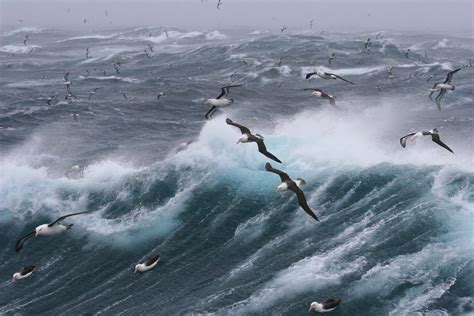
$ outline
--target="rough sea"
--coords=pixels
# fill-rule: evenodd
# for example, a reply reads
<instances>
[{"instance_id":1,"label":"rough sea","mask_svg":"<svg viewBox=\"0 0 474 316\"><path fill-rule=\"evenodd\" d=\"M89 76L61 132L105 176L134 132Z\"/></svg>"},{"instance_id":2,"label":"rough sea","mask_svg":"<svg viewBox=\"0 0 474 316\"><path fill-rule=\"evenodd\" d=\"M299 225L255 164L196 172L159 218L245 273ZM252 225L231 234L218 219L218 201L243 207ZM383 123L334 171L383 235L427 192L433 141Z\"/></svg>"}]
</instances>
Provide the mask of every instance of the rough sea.
<instances>
[{"instance_id":1,"label":"rough sea","mask_svg":"<svg viewBox=\"0 0 474 316\"><path fill-rule=\"evenodd\" d=\"M388 32L361 33L275 32L248 30L185 30L153 28L77 31L24 27L1 30L0 45L0 315L307 315L310 302L338 296L343 302L331 315L474 315L474 276L473 69L468 60L474 56L473 37ZM235 144L241 133L224 122L227 117L263 135L268 149L284 162L272 165L306 181L305 195L322 222L316 222L304 213L293 194L274 192L280 178L263 170L268 159L258 152L255 144ZM62 215L86 210L95 212L65 220L75 226L61 236L32 238L18 254L14 249L16 238ZM221 85L244 84L230 91L235 103L206 120L205 99L218 96ZM434 83L444 81L448 71L461 67L452 80L457 89L446 94L441 112L427 96ZM439 128L441 139L453 149L453 155L425 137L402 148L398 139L409 132ZM140 275L132 273L136 263L158 252L162 257L156 268ZM335 73L355 82L353 86L339 80L305 79L305 73L321 69ZM302 89L316 87L336 96L338 110ZM30 278L11 283L12 274L28 264L38 267ZM64 175L74 164L86 167L82 176L68 178ZM70 89L79 99L65 100L64 74L72 81ZM362 47L369 36L373 43L369 53ZM55 98L49 106L46 99L54 94ZM329 65L329 54L337 54ZM387 75L393 65L393 79Z\"/></svg>"}]
</instances>

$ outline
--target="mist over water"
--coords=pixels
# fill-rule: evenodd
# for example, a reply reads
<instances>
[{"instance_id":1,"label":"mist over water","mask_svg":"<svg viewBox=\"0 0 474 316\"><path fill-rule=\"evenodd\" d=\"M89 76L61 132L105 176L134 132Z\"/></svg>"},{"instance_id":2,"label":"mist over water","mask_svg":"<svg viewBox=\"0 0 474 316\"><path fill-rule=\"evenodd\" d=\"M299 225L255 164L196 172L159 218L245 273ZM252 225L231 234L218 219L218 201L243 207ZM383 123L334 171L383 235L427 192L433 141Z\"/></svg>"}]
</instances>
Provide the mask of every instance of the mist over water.
<instances>
[{"instance_id":1,"label":"mist over water","mask_svg":"<svg viewBox=\"0 0 474 316\"><path fill-rule=\"evenodd\" d=\"M404 315L415 313L450 315L468 315L474 313L472 276L474 191L472 131L474 98L473 67L466 67L473 54L473 37L463 33L408 31L390 27L367 31L321 28L321 24L296 26L290 22L270 24L239 27L211 24L196 26L167 22L171 15L163 15L162 27L145 21L139 27L131 20L117 26L118 14L127 7L105 2L111 23L90 17L85 27L66 23L63 27L27 21L31 10L20 16L14 8L24 6L6 0L0 3L12 13L3 24L0 41L0 314L40 314L75 315L88 313L111 315L207 315L295 315L306 314L310 302L339 296L343 302L331 315ZM225 123L226 116L264 136L267 148L283 161L281 169L308 182L304 189L308 202L322 221L316 224L298 206L293 194L275 192L279 177L264 170L265 159L253 144L235 144L241 133ZM16 238L64 214L86 210L98 210L90 215L69 218L74 227L64 235L31 239L20 253L13 251ZM204 120L206 98L218 96L221 86L231 83L244 84L230 91L235 104L217 112L212 120ZM427 97L434 82L443 81L450 70L463 67L452 79L456 87L442 102L442 111ZM425 138L401 147L398 139L409 132L437 128L443 140L455 151L454 155ZM157 252L162 258L155 269L141 275L133 274L134 264ZM340 80L304 79L305 74L318 69L334 72L356 83L352 86ZM316 86L335 96L338 109L302 90ZM31 263L38 267L30 278L12 284L9 280L14 272ZM64 76L68 71L77 100L65 100ZM83 177L69 179L64 175L73 165L85 165ZM78 1L66 4L81 24ZM223 0L223 16L237 3ZM190 4L216 10L214 1ZM364 52L363 45L369 36L373 42L370 53ZM291 27L283 33L279 29L284 23ZM51 95L57 96L50 106L46 101ZM70 116L78 112L78 123ZM270 5L264 0L255 7ZM332 52L337 58L328 64ZM392 66L394 78L387 76ZM113 68L120 61L119 73Z\"/></svg>"}]
</instances>

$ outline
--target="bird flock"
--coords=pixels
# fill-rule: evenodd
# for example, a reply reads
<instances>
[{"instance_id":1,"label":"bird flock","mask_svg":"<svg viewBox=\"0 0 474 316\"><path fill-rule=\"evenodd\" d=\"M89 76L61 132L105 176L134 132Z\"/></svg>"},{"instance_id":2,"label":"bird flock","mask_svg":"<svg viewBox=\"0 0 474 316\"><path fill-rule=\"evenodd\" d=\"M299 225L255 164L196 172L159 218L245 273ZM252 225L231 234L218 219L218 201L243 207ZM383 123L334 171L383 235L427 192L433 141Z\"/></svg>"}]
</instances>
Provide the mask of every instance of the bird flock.
<instances>
[{"instance_id":1,"label":"bird flock","mask_svg":"<svg viewBox=\"0 0 474 316\"><path fill-rule=\"evenodd\" d=\"M293 179L286 173L272 166L268 161L265 165L265 171L278 175L282 183L277 186L276 191L292 191L296 196L299 206L313 219L319 222L320 220L314 211L309 206L302 188L306 183L305 179L297 178ZM64 215L51 222L40 225L33 230L17 240L15 246L15 251L20 252L28 240L41 236L52 236L61 234L71 229L73 224L65 224L64 221L70 217L92 213L94 211L83 211ZM236 143L256 143L259 153L277 163L283 162L267 149L263 135L252 133L249 128L226 117L225 123L238 129L241 134ZM220 92L217 97L207 99L204 104L210 108L204 116L209 121L218 109L230 106L234 103L234 99L230 97L230 91L243 86L243 84L231 84L220 87ZM447 73L445 81L434 84L430 91L429 98L432 99L433 94L438 93L434 100L439 110L441 110L441 102L447 91L454 91L453 77L462 68L458 68ZM450 152L455 152L440 139L439 131L434 127L431 131L412 132L399 138L401 146L405 149L408 140L412 141L423 136L430 136L432 141ZM315 76L325 80L340 80L351 85L355 85L355 83L337 74L319 70L305 74L305 79L310 80ZM340 304L341 300L332 298L321 303L315 302L310 304L309 311L328 312L333 310ZM156 254L149 257L141 263L136 264L134 272L145 272L155 267L160 259L160 255ZM317 87L303 89L310 92L312 96L328 100L330 105L340 110L336 105L336 97ZM80 99L72 92L74 85L70 78L70 73L68 72L64 75L63 82L66 92L64 99L67 101ZM13 274L13 282L30 277L36 268L34 265L30 265ZM84 166L74 166L65 175L70 178L79 178L84 171ZM369 37L362 45L364 51L369 54L373 43ZM151 58L154 51L153 45L149 44L143 52L147 58ZM120 74L122 66L118 59L112 63L115 73ZM57 93L45 99L48 105L58 102L58 95ZM393 66L388 69L387 77L392 81L395 77ZM91 100L102 87L98 87L89 92L88 99ZM85 51L85 59L91 59L93 52L89 46ZM336 57L335 52L329 55L328 63L332 64ZM125 91L117 91L125 100L129 100ZM79 113L74 111L71 116L78 123ZM31 39L27 33L23 42L25 46ZM280 33L286 32L289 28L285 25L280 28ZM161 92L156 95L158 100L164 96L165 92ZM410 59L410 49L406 49L405 57ZM216 6L219 11L223 2L218 0ZM309 29L313 28L314 19L309 22ZM280 58L278 65L282 65L283 58ZM83 18L83 23L87 24L87 19ZM381 35L377 33L376 40ZM104 13L108 18L108 11ZM169 32L165 31L167 38ZM380 86L375 87L381 91Z\"/></svg>"}]
</instances>

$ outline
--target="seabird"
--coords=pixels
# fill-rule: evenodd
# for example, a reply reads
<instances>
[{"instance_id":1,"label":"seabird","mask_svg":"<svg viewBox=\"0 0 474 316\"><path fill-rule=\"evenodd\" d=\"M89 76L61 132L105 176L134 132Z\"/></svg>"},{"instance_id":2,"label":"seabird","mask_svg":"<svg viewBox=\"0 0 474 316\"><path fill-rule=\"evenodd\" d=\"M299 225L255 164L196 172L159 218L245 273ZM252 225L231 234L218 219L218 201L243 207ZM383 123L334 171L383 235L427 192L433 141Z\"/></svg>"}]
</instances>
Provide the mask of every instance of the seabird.
<instances>
[{"instance_id":1,"label":"seabird","mask_svg":"<svg viewBox=\"0 0 474 316\"><path fill-rule=\"evenodd\" d=\"M104 10L106 18L107 16L108 18L108 14L107 10Z\"/></svg>"},{"instance_id":2,"label":"seabird","mask_svg":"<svg viewBox=\"0 0 474 316\"><path fill-rule=\"evenodd\" d=\"M220 7L222 4L221 0L218 0L217 5L216 6L219 11Z\"/></svg>"},{"instance_id":3,"label":"seabird","mask_svg":"<svg viewBox=\"0 0 474 316\"><path fill-rule=\"evenodd\" d=\"M238 85L230 85L222 87L221 88L221 93L215 98L211 98L207 100L206 99L205 105L210 105L211 107L209 111L205 114L206 119L210 119L214 113L217 109L217 107L223 107L231 105L233 103L233 99L232 98L228 98L227 95L229 94L230 88L243 86L240 84Z\"/></svg>"},{"instance_id":4,"label":"seabird","mask_svg":"<svg viewBox=\"0 0 474 316\"><path fill-rule=\"evenodd\" d=\"M278 63L278 67L280 67L282 63L283 59L281 56Z\"/></svg>"},{"instance_id":5,"label":"seabird","mask_svg":"<svg viewBox=\"0 0 474 316\"><path fill-rule=\"evenodd\" d=\"M334 58L335 60L335 53L332 53L329 58L328 63L331 64L331 62Z\"/></svg>"},{"instance_id":6,"label":"seabird","mask_svg":"<svg viewBox=\"0 0 474 316\"><path fill-rule=\"evenodd\" d=\"M77 123L78 121L79 114L75 112L69 115L71 115L72 116Z\"/></svg>"},{"instance_id":7,"label":"seabird","mask_svg":"<svg viewBox=\"0 0 474 316\"><path fill-rule=\"evenodd\" d=\"M153 47L153 45L149 44L147 44L149 48L150 51L153 52L154 52Z\"/></svg>"},{"instance_id":8,"label":"seabird","mask_svg":"<svg viewBox=\"0 0 474 316\"><path fill-rule=\"evenodd\" d=\"M319 220L312 210L310 208L307 203L305 196L303 192L300 188L300 186L306 184L304 180L300 178L293 180L285 173L279 170L272 167L270 163L266 163L265 168L268 171L279 175L282 182L276 189L276 191L281 191L290 190L294 192L297 196L299 204L303 209L306 213L316 220L319 221Z\"/></svg>"},{"instance_id":9,"label":"seabird","mask_svg":"<svg viewBox=\"0 0 474 316\"><path fill-rule=\"evenodd\" d=\"M288 29L288 28L285 24L281 29L281 31L282 33Z\"/></svg>"},{"instance_id":10,"label":"seabird","mask_svg":"<svg viewBox=\"0 0 474 316\"><path fill-rule=\"evenodd\" d=\"M94 88L93 91L90 92L88 99L90 100L91 98L98 90L102 89L102 87L97 87L99 88Z\"/></svg>"},{"instance_id":11,"label":"seabird","mask_svg":"<svg viewBox=\"0 0 474 316\"><path fill-rule=\"evenodd\" d=\"M269 152L268 152L264 143L264 137L258 134L252 134L250 130L246 127L237 123L234 123L231 119L227 118L226 120L226 124L234 126L240 129L242 136L238 139L237 144L242 143L247 143L254 142L257 144L259 152L266 156L267 157L277 162L282 163L278 158Z\"/></svg>"},{"instance_id":12,"label":"seabird","mask_svg":"<svg viewBox=\"0 0 474 316\"><path fill-rule=\"evenodd\" d=\"M157 99L158 101L161 97L162 96L166 94L164 92L160 92L159 94L158 92Z\"/></svg>"},{"instance_id":13,"label":"seabird","mask_svg":"<svg viewBox=\"0 0 474 316\"><path fill-rule=\"evenodd\" d=\"M89 58L87 59L92 58L89 53L90 53L89 48L86 48L86 58Z\"/></svg>"},{"instance_id":14,"label":"seabird","mask_svg":"<svg viewBox=\"0 0 474 316\"><path fill-rule=\"evenodd\" d=\"M389 80L393 80L395 76L393 75L393 71L394 67L393 66L389 68L388 73L388 77L391 79Z\"/></svg>"},{"instance_id":15,"label":"seabird","mask_svg":"<svg viewBox=\"0 0 474 316\"><path fill-rule=\"evenodd\" d=\"M83 24L86 24L87 20L85 17L83 20Z\"/></svg>"},{"instance_id":16,"label":"seabird","mask_svg":"<svg viewBox=\"0 0 474 316\"><path fill-rule=\"evenodd\" d=\"M74 99L78 100L79 98L73 94L68 90L69 91L67 95L65 96L65 100Z\"/></svg>"},{"instance_id":17,"label":"seabird","mask_svg":"<svg viewBox=\"0 0 474 316\"><path fill-rule=\"evenodd\" d=\"M429 131L423 131L411 133L400 138L400 143L403 148L407 147L406 146L406 143L408 138L413 141L417 138L419 137L426 136L431 136L432 141L454 154L453 150L446 145L446 144L442 142L439 135L439 131L435 128Z\"/></svg>"},{"instance_id":18,"label":"seabird","mask_svg":"<svg viewBox=\"0 0 474 316\"><path fill-rule=\"evenodd\" d=\"M308 91L312 91L311 95L313 95L328 100L330 104L337 108L336 105L335 100L335 96L330 95L326 93L322 90L318 88L306 88L303 90Z\"/></svg>"},{"instance_id":19,"label":"seabird","mask_svg":"<svg viewBox=\"0 0 474 316\"><path fill-rule=\"evenodd\" d=\"M311 303L309 308L308 311L310 312L314 310L315 311L321 313L329 312L332 311L337 308L341 301L340 299L328 299L322 303L314 302Z\"/></svg>"},{"instance_id":20,"label":"seabird","mask_svg":"<svg viewBox=\"0 0 474 316\"><path fill-rule=\"evenodd\" d=\"M33 52L34 48L35 47L31 47L29 51L28 50L28 54L31 54Z\"/></svg>"},{"instance_id":21,"label":"seabird","mask_svg":"<svg viewBox=\"0 0 474 316\"><path fill-rule=\"evenodd\" d=\"M452 71L448 73L446 78L444 82L435 83L431 90L429 91L431 91L429 95L430 99L432 99L432 94L437 91L439 91L439 93L435 100L439 110L441 110L441 103L440 105L441 100L447 91L448 90L453 91L455 90L455 86L451 83L453 75L460 70L462 69L460 68L457 69Z\"/></svg>"},{"instance_id":22,"label":"seabird","mask_svg":"<svg viewBox=\"0 0 474 316\"><path fill-rule=\"evenodd\" d=\"M364 44L364 49L368 52L370 52L370 50L372 43L370 38L368 38L366 42Z\"/></svg>"},{"instance_id":23,"label":"seabird","mask_svg":"<svg viewBox=\"0 0 474 316\"><path fill-rule=\"evenodd\" d=\"M407 49L405 52L405 56L408 60L409 58L409 54L411 50L412 49Z\"/></svg>"},{"instance_id":24,"label":"seabird","mask_svg":"<svg viewBox=\"0 0 474 316\"><path fill-rule=\"evenodd\" d=\"M135 267L134 273L139 272L144 272L151 269L155 267L159 261L160 257L159 255L155 255L148 258L142 263L137 264Z\"/></svg>"},{"instance_id":25,"label":"seabird","mask_svg":"<svg viewBox=\"0 0 474 316\"><path fill-rule=\"evenodd\" d=\"M313 26L313 23L314 19L313 18L310 22L310 25L309 26L311 30Z\"/></svg>"},{"instance_id":26,"label":"seabird","mask_svg":"<svg viewBox=\"0 0 474 316\"><path fill-rule=\"evenodd\" d=\"M165 34L167 39L169 38L168 31L169 30L165 30Z\"/></svg>"},{"instance_id":27,"label":"seabird","mask_svg":"<svg viewBox=\"0 0 474 316\"><path fill-rule=\"evenodd\" d=\"M26 44L29 38L29 37L28 33L25 37L24 41L23 42L26 47Z\"/></svg>"},{"instance_id":28,"label":"seabird","mask_svg":"<svg viewBox=\"0 0 474 316\"><path fill-rule=\"evenodd\" d=\"M53 96L48 97L46 102L47 102L48 105L51 105L53 101L57 100L56 99L56 95L51 95Z\"/></svg>"},{"instance_id":29,"label":"seabird","mask_svg":"<svg viewBox=\"0 0 474 316\"><path fill-rule=\"evenodd\" d=\"M15 251L18 252L22 249L25 242L29 239L33 237L40 236L51 236L59 234L71 228L73 224L65 225L61 224L61 220L62 221L68 217L83 214L91 212L89 211L80 212L69 214L60 217L54 221L48 224L43 224L36 227L34 231L31 232L17 240L15 247Z\"/></svg>"},{"instance_id":30,"label":"seabird","mask_svg":"<svg viewBox=\"0 0 474 316\"><path fill-rule=\"evenodd\" d=\"M313 75L316 75L323 79L329 80L332 79L339 79L344 81L350 84L354 85L354 83L345 79L342 77L338 75L330 73L325 72L321 70L316 71L318 72L313 72L306 74L306 79L310 79Z\"/></svg>"},{"instance_id":31,"label":"seabird","mask_svg":"<svg viewBox=\"0 0 474 316\"><path fill-rule=\"evenodd\" d=\"M119 91L119 92L124 98L124 99L128 100L128 98L126 94L122 91Z\"/></svg>"},{"instance_id":32,"label":"seabird","mask_svg":"<svg viewBox=\"0 0 474 316\"><path fill-rule=\"evenodd\" d=\"M69 72L65 74L64 79L64 83L63 83L68 91L69 92L70 92L69 89L70 89L70 85L72 85L72 83L69 79Z\"/></svg>"},{"instance_id":33,"label":"seabird","mask_svg":"<svg viewBox=\"0 0 474 316\"><path fill-rule=\"evenodd\" d=\"M14 282L28 277L31 276L31 275L35 269L35 266L33 265L29 266L24 267L21 271L20 271L13 274L12 281Z\"/></svg>"},{"instance_id":34,"label":"seabird","mask_svg":"<svg viewBox=\"0 0 474 316\"><path fill-rule=\"evenodd\" d=\"M147 58L151 58L151 56L145 48L144 52L147 57Z\"/></svg>"}]
</instances>

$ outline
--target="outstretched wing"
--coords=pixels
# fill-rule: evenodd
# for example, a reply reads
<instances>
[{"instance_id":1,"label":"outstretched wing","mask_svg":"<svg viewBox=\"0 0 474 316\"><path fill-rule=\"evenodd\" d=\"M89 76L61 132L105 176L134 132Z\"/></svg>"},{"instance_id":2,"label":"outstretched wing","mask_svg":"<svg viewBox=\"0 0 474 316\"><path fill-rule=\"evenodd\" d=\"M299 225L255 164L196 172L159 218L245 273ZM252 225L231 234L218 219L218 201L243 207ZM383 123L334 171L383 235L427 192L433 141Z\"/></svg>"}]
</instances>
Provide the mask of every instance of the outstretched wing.
<instances>
[{"instance_id":1,"label":"outstretched wing","mask_svg":"<svg viewBox=\"0 0 474 316\"><path fill-rule=\"evenodd\" d=\"M33 231L28 234L22 237L16 241L15 250L17 252L18 252L22 249L24 244L26 241L27 240L35 236L36 231Z\"/></svg>"},{"instance_id":2,"label":"outstretched wing","mask_svg":"<svg viewBox=\"0 0 474 316\"><path fill-rule=\"evenodd\" d=\"M57 223L65 219L66 218L77 215L88 213L92 212L90 211L82 211L84 212L79 212L65 215L60 217L51 223L47 225L49 226L47 227L51 227Z\"/></svg>"},{"instance_id":3,"label":"outstretched wing","mask_svg":"<svg viewBox=\"0 0 474 316\"><path fill-rule=\"evenodd\" d=\"M429 97L432 101L432 97L433 93L437 91L436 88L436 87L438 83L435 83L433 86L429 95Z\"/></svg>"},{"instance_id":4,"label":"outstretched wing","mask_svg":"<svg viewBox=\"0 0 474 316\"><path fill-rule=\"evenodd\" d=\"M221 88L221 92L218 97L215 98L218 99L228 94L230 89L231 88L235 87L239 87L243 85L241 84L237 84L239 85L228 85Z\"/></svg>"},{"instance_id":5,"label":"outstretched wing","mask_svg":"<svg viewBox=\"0 0 474 316\"><path fill-rule=\"evenodd\" d=\"M284 172L280 170L273 168L270 163L266 163L265 167L266 171L268 171L276 174L280 176L281 181L283 182L291 180L289 176Z\"/></svg>"},{"instance_id":6,"label":"outstretched wing","mask_svg":"<svg viewBox=\"0 0 474 316\"><path fill-rule=\"evenodd\" d=\"M237 123L234 123L231 119L227 118L226 121L227 124L230 125L234 126L240 129L241 133L244 134L251 134L250 130L246 127Z\"/></svg>"},{"instance_id":7,"label":"outstretched wing","mask_svg":"<svg viewBox=\"0 0 474 316\"><path fill-rule=\"evenodd\" d=\"M447 77L445 81L444 82L445 84L450 83L454 74L460 70L462 69L460 68L457 69L452 71L447 74Z\"/></svg>"},{"instance_id":8,"label":"outstretched wing","mask_svg":"<svg viewBox=\"0 0 474 316\"><path fill-rule=\"evenodd\" d=\"M335 308L340 304L341 300L339 299L328 299L322 303L323 305L323 309L325 309L326 310Z\"/></svg>"},{"instance_id":9,"label":"outstretched wing","mask_svg":"<svg viewBox=\"0 0 474 316\"><path fill-rule=\"evenodd\" d=\"M21 275L25 275L31 272L35 269L35 266L33 265L29 266L27 266L22 269L20 273Z\"/></svg>"},{"instance_id":10,"label":"outstretched wing","mask_svg":"<svg viewBox=\"0 0 474 316\"><path fill-rule=\"evenodd\" d=\"M437 134L432 134L432 141L436 143L449 151L454 154L453 150L446 145L446 144L441 141L439 135Z\"/></svg>"},{"instance_id":11,"label":"outstretched wing","mask_svg":"<svg viewBox=\"0 0 474 316\"><path fill-rule=\"evenodd\" d=\"M409 134L404 136L400 138L400 143L403 148L407 147L406 146L406 142L407 138L412 136L416 134L417 133L411 133Z\"/></svg>"},{"instance_id":12,"label":"outstretched wing","mask_svg":"<svg viewBox=\"0 0 474 316\"><path fill-rule=\"evenodd\" d=\"M64 79L66 82L69 81L68 76L69 78L69 73L66 73L64 77Z\"/></svg>"},{"instance_id":13,"label":"outstretched wing","mask_svg":"<svg viewBox=\"0 0 474 316\"><path fill-rule=\"evenodd\" d=\"M158 255L154 255L156 256L152 256L146 259L145 264L145 266L149 266L153 264L154 263L159 260L160 256Z\"/></svg>"},{"instance_id":14,"label":"outstretched wing","mask_svg":"<svg viewBox=\"0 0 474 316\"><path fill-rule=\"evenodd\" d=\"M308 205L304 193L296 184L292 183L289 187L289 190L293 191L297 196L298 202L301 208L309 215L317 221L320 221Z\"/></svg>"},{"instance_id":15,"label":"outstretched wing","mask_svg":"<svg viewBox=\"0 0 474 316\"><path fill-rule=\"evenodd\" d=\"M354 83L338 75L334 74L329 74L329 73L327 74L332 75L339 79L344 81L350 84L355 85Z\"/></svg>"},{"instance_id":16,"label":"outstretched wing","mask_svg":"<svg viewBox=\"0 0 474 316\"><path fill-rule=\"evenodd\" d=\"M267 150L263 140L257 138L256 143L257 143L259 152L266 156L267 157L277 162L282 163L278 158L269 152Z\"/></svg>"}]
</instances>

